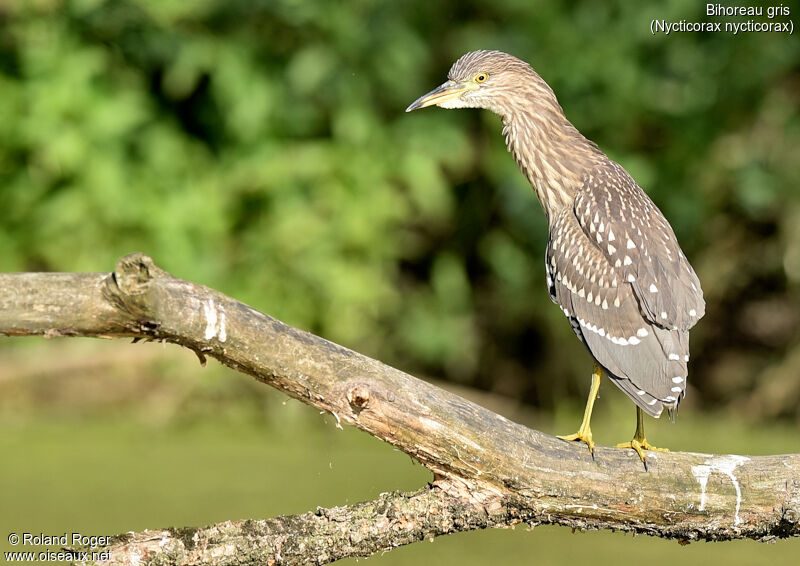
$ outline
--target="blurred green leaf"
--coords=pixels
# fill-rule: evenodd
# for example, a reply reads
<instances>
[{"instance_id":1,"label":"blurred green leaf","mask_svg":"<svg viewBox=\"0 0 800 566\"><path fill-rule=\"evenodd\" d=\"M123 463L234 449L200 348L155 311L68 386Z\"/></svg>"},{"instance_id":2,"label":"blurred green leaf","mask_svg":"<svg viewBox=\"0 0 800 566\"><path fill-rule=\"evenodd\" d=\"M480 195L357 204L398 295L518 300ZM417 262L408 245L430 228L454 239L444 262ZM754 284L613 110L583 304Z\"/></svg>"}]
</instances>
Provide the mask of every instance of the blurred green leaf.
<instances>
[{"instance_id":1,"label":"blurred green leaf","mask_svg":"<svg viewBox=\"0 0 800 566\"><path fill-rule=\"evenodd\" d=\"M546 296L542 262L548 227L538 202L506 151L498 118L486 112L403 111L409 102L444 80L450 63L468 49L501 47L530 62L554 89L574 125L628 169L667 215L707 289L708 313L693 335L692 394L709 403L734 403L715 367L752 367L736 395L750 395L773 362L763 356L764 347L776 358L796 359L798 327L785 324L767 340L747 324L762 303L800 311L800 264L795 226L800 199L799 50L782 34L649 34L650 19L704 19L702 4L677 0L646 6L623 1L566 3L499 0L492 2L308 2L304 0L230 1L83 0L5 3L0 19L0 269L108 270L119 256L140 249L177 275L217 287L281 318L409 369L494 389L550 408L563 395L584 396L585 384L566 323ZM788 395L783 409L770 405L769 414L800 416L800 402ZM557 367L562 383L550 378Z\"/></svg>"}]
</instances>

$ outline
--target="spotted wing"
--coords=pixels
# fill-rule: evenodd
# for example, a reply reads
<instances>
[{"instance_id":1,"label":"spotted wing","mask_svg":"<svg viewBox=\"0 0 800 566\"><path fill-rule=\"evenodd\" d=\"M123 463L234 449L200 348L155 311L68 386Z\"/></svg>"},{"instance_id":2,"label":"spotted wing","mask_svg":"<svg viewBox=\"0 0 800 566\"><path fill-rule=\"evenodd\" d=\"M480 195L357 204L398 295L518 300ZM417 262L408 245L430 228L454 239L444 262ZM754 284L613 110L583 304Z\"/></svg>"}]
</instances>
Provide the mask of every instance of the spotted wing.
<instances>
[{"instance_id":1,"label":"spotted wing","mask_svg":"<svg viewBox=\"0 0 800 566\"><path fill-rule=\"evenodd\" d=\"M635 403L652 416L659 416L665 406L669 409L675 409L683 395L686 382L688 354L688 331L664 328L644 316L633 286L624 276L624 271L613 266L595 240L584 231L574 210L566 207L553 221L546 257L548 284L551 296L569 318L574 330L600 365L604 367L611 378Z\"/></svg>"},{"instance_id":2,"label":"spotted wing","mask_svg":"<svg viewBox=\"0 0 800 566\"><path fill-rule=\"evenodd\" d=\"M630 284L645 316L649 321L663 328L689 330L705 313L705 304L699 280L680 247L671 227L659 209L619 164L610 161L593 170L576 196L574 210L583 231L626 282Z\"/></svg>"}]
</instances>

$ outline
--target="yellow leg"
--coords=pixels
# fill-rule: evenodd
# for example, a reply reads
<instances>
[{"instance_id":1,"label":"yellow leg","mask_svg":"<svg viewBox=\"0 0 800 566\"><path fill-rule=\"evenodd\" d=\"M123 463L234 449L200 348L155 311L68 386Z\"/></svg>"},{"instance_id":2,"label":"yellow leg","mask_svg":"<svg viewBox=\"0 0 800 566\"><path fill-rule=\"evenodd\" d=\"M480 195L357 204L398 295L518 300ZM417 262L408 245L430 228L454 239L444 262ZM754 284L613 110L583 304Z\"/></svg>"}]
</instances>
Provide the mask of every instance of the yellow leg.
<instances>
[{"instance_id":1,"label":"yellow leg","mask_svg":"<svg viewBox=\"0 0 800 566\"><path fill-rule=\"evenodd\" d=\"M645 437L643 421L643 412L638 406L636 407L637 421L636 431L633 438L630 442L617 444L616 447L630 448L637 452L642 461L646 465L644 450L666 452L670 451L665 448L658 448L650 444Z\"/></svg>"},{"instance_id":2,"label":"yellow leg","mask_svg":"<svg viewBox=\"0 0 800 566\"><path fill-rule=\"evenodd\" d=\"M599 389L602 373L602 368L595 362L592 377L592 382L582 422L577 433L563 436L558 436L558 438L568 441L581 441L587 444L592 455L594 454L594 448L595 444L592 439L592 435L590 427L590 421L594 403Z\"/></svg>"}]
</instances>

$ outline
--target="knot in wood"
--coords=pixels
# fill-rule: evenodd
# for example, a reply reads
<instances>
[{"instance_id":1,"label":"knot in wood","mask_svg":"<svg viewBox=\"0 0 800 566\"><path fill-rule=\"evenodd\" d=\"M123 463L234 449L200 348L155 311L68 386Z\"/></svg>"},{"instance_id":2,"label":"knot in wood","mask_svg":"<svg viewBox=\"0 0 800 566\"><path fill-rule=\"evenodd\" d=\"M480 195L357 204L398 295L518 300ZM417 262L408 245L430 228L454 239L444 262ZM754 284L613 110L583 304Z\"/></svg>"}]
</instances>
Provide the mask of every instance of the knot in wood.
<instances>
[{"instance_id":1,"label":"knot in wood","mask_svg":"<svg viewBox=\"0 0 800 566\"><path fill-rule=\"evenodd\" d=\"M139 253L134 253L125 256L118 260L114 274L114 277L119 288L124 294L133 296L146 293L154 278L159 275L162 271L157 267L149 256Z\"/></svg>"},{"instance_id":2,"label":"knot in wood","mask_svg":"<svg viewBox=\"0 0 800 566\"><path fill-rule=\"evenodd\" d=\"M353 410L357 413L366 408L369 404L371 395L369 389L363 385L358 384L348 389L347 398Z\"/></svg>"}]
</instances>

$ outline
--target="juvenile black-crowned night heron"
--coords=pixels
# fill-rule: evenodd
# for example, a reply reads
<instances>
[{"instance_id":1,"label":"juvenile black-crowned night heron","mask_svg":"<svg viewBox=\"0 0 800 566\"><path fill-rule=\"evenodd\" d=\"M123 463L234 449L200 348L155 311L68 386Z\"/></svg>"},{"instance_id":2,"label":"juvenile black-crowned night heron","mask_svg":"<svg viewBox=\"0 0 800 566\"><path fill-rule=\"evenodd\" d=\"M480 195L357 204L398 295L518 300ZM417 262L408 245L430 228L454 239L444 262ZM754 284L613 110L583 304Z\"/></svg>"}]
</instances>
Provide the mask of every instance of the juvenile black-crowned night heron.
<instances>
[{"instance_id":1,"label":"juvenile black-crowned night heron","mask_svg":"<svg viewBox=\"0 0 800 566\"><path fill-rule=\"evenodd\" d=\"M451 68L446 82L409 105L407 112L433 105L445 108L486 108L501 116L507 146L541 202L550 227L545 264L550 297L563 310L575 333L595 359L591 388L582 423L577 433L559 438L585 442L594 453L590 417L603 372L636 403L637 425L633 441L617 446L632 447L646 464L644 450L659 450L646 441L641 411L658 418L665 407L672 418L685 394L689 356L689 331L704 314L705 306L700 284L665 217L622 166L611 160L568 121L551 88L527 63L500 51L476 51L463 55Z\"/></svg>"}]
</instances>

